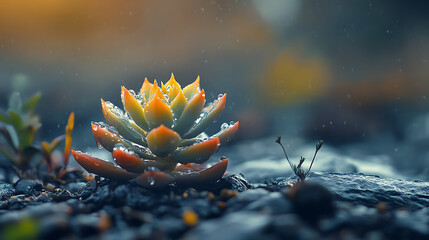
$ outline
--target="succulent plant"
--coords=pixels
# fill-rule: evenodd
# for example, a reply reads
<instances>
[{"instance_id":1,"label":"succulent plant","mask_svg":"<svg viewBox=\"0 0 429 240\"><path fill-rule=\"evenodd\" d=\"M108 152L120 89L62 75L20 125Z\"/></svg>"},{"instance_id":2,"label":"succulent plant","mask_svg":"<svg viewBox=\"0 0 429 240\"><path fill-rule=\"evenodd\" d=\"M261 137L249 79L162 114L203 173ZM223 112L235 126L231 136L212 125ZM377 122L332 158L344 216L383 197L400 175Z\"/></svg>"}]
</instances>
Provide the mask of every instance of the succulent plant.
<instances>
[{"instance_id":1,"label":"succulent plant","mask_svg":"<svg viewBox=\"0 0 429 240\"><path fill-rule=\"evenodd\" d=\"M139 92L135 92L122 87L121 92L121 97L125 112L111 103L101 99L102 111L107 123L92 121L92 131L98 146L112 152L112 157L116 164L93 157L88 154L77 151L72 151L74 157L79 164L88 171L106 178L122 181L135 179L136 183L142 186L151 188L162 187L174 182L181 184L187 184L211 182L217 181L224 175L229 159L223 158L213 166L206 168L205 162L223 145L232 139L238 130L239 122L223 123L220 131L209 138L204 132L209 126L215 122L225 107L226 99L226 94L222 94L211 104L205 107L205 91L200 88L200 77L182 89L172 73L170 80L159 86L156 80L152 84L146 78Z\"/></svg>"}]
</instances>

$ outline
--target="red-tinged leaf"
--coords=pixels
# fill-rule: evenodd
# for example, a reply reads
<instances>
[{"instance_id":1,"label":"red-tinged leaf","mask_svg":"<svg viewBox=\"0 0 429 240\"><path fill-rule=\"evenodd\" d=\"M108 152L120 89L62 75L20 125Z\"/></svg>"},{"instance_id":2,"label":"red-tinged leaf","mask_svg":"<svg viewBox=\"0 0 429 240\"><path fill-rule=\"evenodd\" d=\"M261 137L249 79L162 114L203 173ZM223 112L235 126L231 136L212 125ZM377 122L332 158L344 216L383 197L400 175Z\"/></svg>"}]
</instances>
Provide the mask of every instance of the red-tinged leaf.
<instances>
[{"instance_id":1,"label":"red-tinged leaf","mask_svg":"<svg viewBox=\"0 0 429 240\"><path fill-rule=\"evenodd\" d=\"M229 159L225 159L217 163L209 168L199 171L195 172L183 171L177 171L173 172L173 176L175 177L175 181L179 184L202 184L212 182L214 182L222 178L226 170L228 165Z\"/></svg>"},{"instance_id":2,"label":"red-tinged leaf","mask_svg":"<svg viewBox=\"0 0 429 240\"><path fill-rule=\"evenodd\" d=\"M218 150L220 143L219 139L217 138L213 138L206 141L192 145L188 147L183 150L179 149L174 152L173 153L171 157L177 162L180 163L184 164L193 163L201 163L206 161Z\"/></svg>"},{"instance_id":3,"label":"red-tinged leaf","mask_svg":"<svg viewBox=\"0 0 429 240\"><path fill-rule=\"evenodd\" d=\"M179 143L181 139L179 134L173 130L163 125L160 126L156 128L155 128L149 132L147 136L147 140L148 146L152 152L156 155L160 157L165 157L167 156L175 150Z\"/></svg>"},{"instance_id":4,"label":"red-tinged leaf","mask_svg":"<svg viewBox=\"0 0 429 240\"><path fill-rule=\"evenodd\" d=\"M117 167L113 164L109 162L93 157L88 154L77 151L72 151L72 153L77 162L86 170L89 172L94 173L102 177L103 177L120 181L127 181L132 179L138 176L137 174L131 173L121 168Z\"/></svg>"},{"instance_id":5,"label":"red-tinged leaf","mask_svg":"<svg viewBox=\"0 0 429 240\"><path fill-rule=\"evenodd\" d=\"M140 158L133 153L130 152L124 148L115 148L112 153L113 158L118 165L130 172L138 173L142 173L150 167L155 167L161 170L166 170L171 171L177 164L170 159L147 160Z\"/></svg>"},{"instance_id":6,"label":"red-tinged leaf","mask_svg":"<svg viewBox=\"0 0 429 240\"><path fill-rule=\"evenodd\" d=\"M162 188L167 186L171 183L174 182L174 177L170 176L169 174L157 171L155 171L149 170L139 175L135 180L137 184L143 187L148 188Z\"/></svg>"},{"instance_id":7,"label":"red-tinged leaf","mask_svg":"<svg viewBox=\"0 0 429 240\"><path fill-rule=\"evenodd\" d=\"M230 126L224 130L222 130L214 135L212 136L214 137L218 137L220 141L221 146L226 144L234 138L238 130L239 124L238 120L235 124Z\"/></svg>"}]
</instances>

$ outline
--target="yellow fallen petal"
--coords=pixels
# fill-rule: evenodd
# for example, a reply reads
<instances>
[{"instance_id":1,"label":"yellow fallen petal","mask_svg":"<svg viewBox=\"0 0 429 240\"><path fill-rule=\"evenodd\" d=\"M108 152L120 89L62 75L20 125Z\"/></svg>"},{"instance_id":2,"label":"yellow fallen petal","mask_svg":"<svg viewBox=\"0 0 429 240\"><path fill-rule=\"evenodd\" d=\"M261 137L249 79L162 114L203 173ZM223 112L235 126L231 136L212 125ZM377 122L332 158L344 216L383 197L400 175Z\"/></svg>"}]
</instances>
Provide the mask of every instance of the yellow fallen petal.
<instances>
[{"instance_id":1,"label":"yellow fallen petal","mask_svg":"<svg viewBox=\"0 0 429 240\"><path fill-rule=\"evenodd\" d=\"M182 219L185 224L190 227L191 227L195 226L198 222L198 216L193 210L189 209L183 212Z\"/></svg>"},{"instance_id":2,"label":"yellow fallen petal","mask_svg":"<svg viewBox=\"0 0 429 240\"><path fill-rule=\"evenodd\" d=\"M152 129L161 126L159 125L164 125L170 127L172 126L173 122L173 116L170 107L163 101L157 97L145 105L144 110L144 115L148 125L149 129Z\"/></svg>"}]
</instances>

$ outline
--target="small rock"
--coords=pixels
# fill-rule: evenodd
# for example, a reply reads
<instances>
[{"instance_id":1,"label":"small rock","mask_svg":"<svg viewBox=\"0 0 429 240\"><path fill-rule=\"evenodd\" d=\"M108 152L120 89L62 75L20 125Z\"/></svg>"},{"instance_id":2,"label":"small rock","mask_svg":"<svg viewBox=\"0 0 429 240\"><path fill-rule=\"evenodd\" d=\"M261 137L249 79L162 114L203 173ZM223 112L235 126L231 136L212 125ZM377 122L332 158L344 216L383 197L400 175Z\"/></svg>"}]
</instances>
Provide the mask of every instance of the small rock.
<instances>
[{"instance_id":1,"label":"small rock","mask_svg":"<svg viewBox=\"0 0 429 240\"><path fill-rule=\"evenodd\" d=\"M8 199L13 195L15 194L15 189L11 184L3 183L1 184L0 185L0 200L3 201Z\"/></svg>"},{"instance_id":2,"label":"small rock","mask_svg":"<svg viewBox=\"0 0 429 240\"><path fill-rule=\"evenodd\" d=\"M72 219L72 223L73 229L76 234L81 237L87 237L91 235L95 234L99 232L99 227L98 229L99 223L99 217L93 214L89 215L79 214L81 215L79 215Z\"/></svg>"},{"instance_id":3,"label":"small rock","mask_svg":"<svg viewBox=\"0 0 429 240\"><path fill-rule=\"evenodd\" d=\"M15 188L17 194L24 194L28 196L33 195L38 195L42 191L43 187L40 181L36 180L22 179L16 183Z\"/></svg>"},{"instance_id":4,"label":"small rock","mask_svg":"<svg viewBox=\"0 0 429 240\"><path fill-rule=\"evenodd\" d=\"M88 184L84 182L73 182L68 184L64 187L64 188L74 194L79 194L83 191L84 191Z\"/></svg>"},{"instance_id":5,"label":"small rock","mask_svg":"<svg viewBox=\"0 0 429 240\"><path fill-rule=\"evenodd\" d=\"M264 215L257 213L244 211L242 212L237 212L225 215L221 218L206 221L201 223L185 235L183 239L195 240L200 239L208 240L231 239L245 239L249 240L258 239L269 239L265 231L270 223L270 216Z\"/></svg>"},{"instance_id":6,"label":"small rock","mask_svg":"<svg viewBox=\"0 0 429 240\"><path fill-rule=\"evenodd\" d=\"M248 205L244 208L245 210L254 211L262 211L267 212L271 214L281 214L288 213L292 211L292 206L291 202L286 199L281 193L277 192L273 192L268 194L253 202Z\"/></svg>"},{"instance_id":7,"label":"small rock","mask_svg":"<svg viewBox=\"0 0 429 240\"><path fill-rule=\"evenodd\" d=\"M39 227L40 231L39 236L40 239L61 239L63 238L71 233L71 229L68 217L66 214L56 214L44 218L39 221Z\"/></svg>"},{"instance_id":8,"label":"small rock","mask_svg":"<svg viewBox=\"0 0 429 240\"><path fill-rule=\"evenodd\" d=\"M333 196L330 191L321 185L315 183L299 182L290 189L288 193L288 197L292 200L293 206L295 211L300 217L309 222L314 223L324 217L328 217L333 215L335 211Z\"/></svg>"},{"instance_id":9,"label":"small rock","mask_svg":"<svg viewBox=\"0 0 429 240\"><path fill-rule=\"evenodd\" d=\"M221 179L218 184L221 185L223 184L225 186L222 188L226 188L234 190L241 192L245 191L252 188L251 184L248 181L241 172L240 174L235 174L229 175Z\"/></svg>"}]
</instances>

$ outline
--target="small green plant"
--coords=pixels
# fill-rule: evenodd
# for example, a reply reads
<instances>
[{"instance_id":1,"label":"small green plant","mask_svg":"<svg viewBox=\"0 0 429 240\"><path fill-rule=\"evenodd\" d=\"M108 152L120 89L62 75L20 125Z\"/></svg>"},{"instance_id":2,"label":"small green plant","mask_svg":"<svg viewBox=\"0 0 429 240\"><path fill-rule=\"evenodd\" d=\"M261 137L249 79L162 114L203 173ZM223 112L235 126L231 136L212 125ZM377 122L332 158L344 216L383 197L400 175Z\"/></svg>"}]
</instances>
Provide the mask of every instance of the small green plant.
<instances>
[{"instance_id":1,"label":"small green plant","mask_svg":"<svg viewBox=\"0 0 429 240\"><path fill-rule=\"evenodd\" d=\"M24 177L31 164L32 160L38 157L44 160L47 166L47 171L54 174L56 178L62 178L67 171L66 169L70 153L72 139L71 135L74 123L74 113L71 113L66 128L66 134L56 138L51 142L42 142L40 145L34 142L36 133L40 129L41 125L39 116L35 114L35 109L41 97L40 93L35 94L27 102L23 103L19 93L13 93L9 100L8 110L0 113L0 136L4 137L0 145L0 151L11 163L20 177ZM59 143L65 139L65 144L64 155L61 166L61 160L55 159L52 153Z\"/></svg>"},{"instance_id":2,"label":"small green plant","mask_svg":"<svg viewBox=\"0 0 429 240\"><path fill-rule=\"evenodd\" d=\"M303 182L310 172L316 156L318 152L321 148L323 144L323 140L319 140L316 144L316 149L313 158L309 167L307 171L306 171L302 169L302 165L306 159L301 156L300 161L298 165L293 164L289 159L285 149L282 143L281 142L281 138L279 135L278 138L274 141L276 142L282 147L283 151L288 162L295 175L298 177L298 181Z\"/></svg>"}]
</instances>

